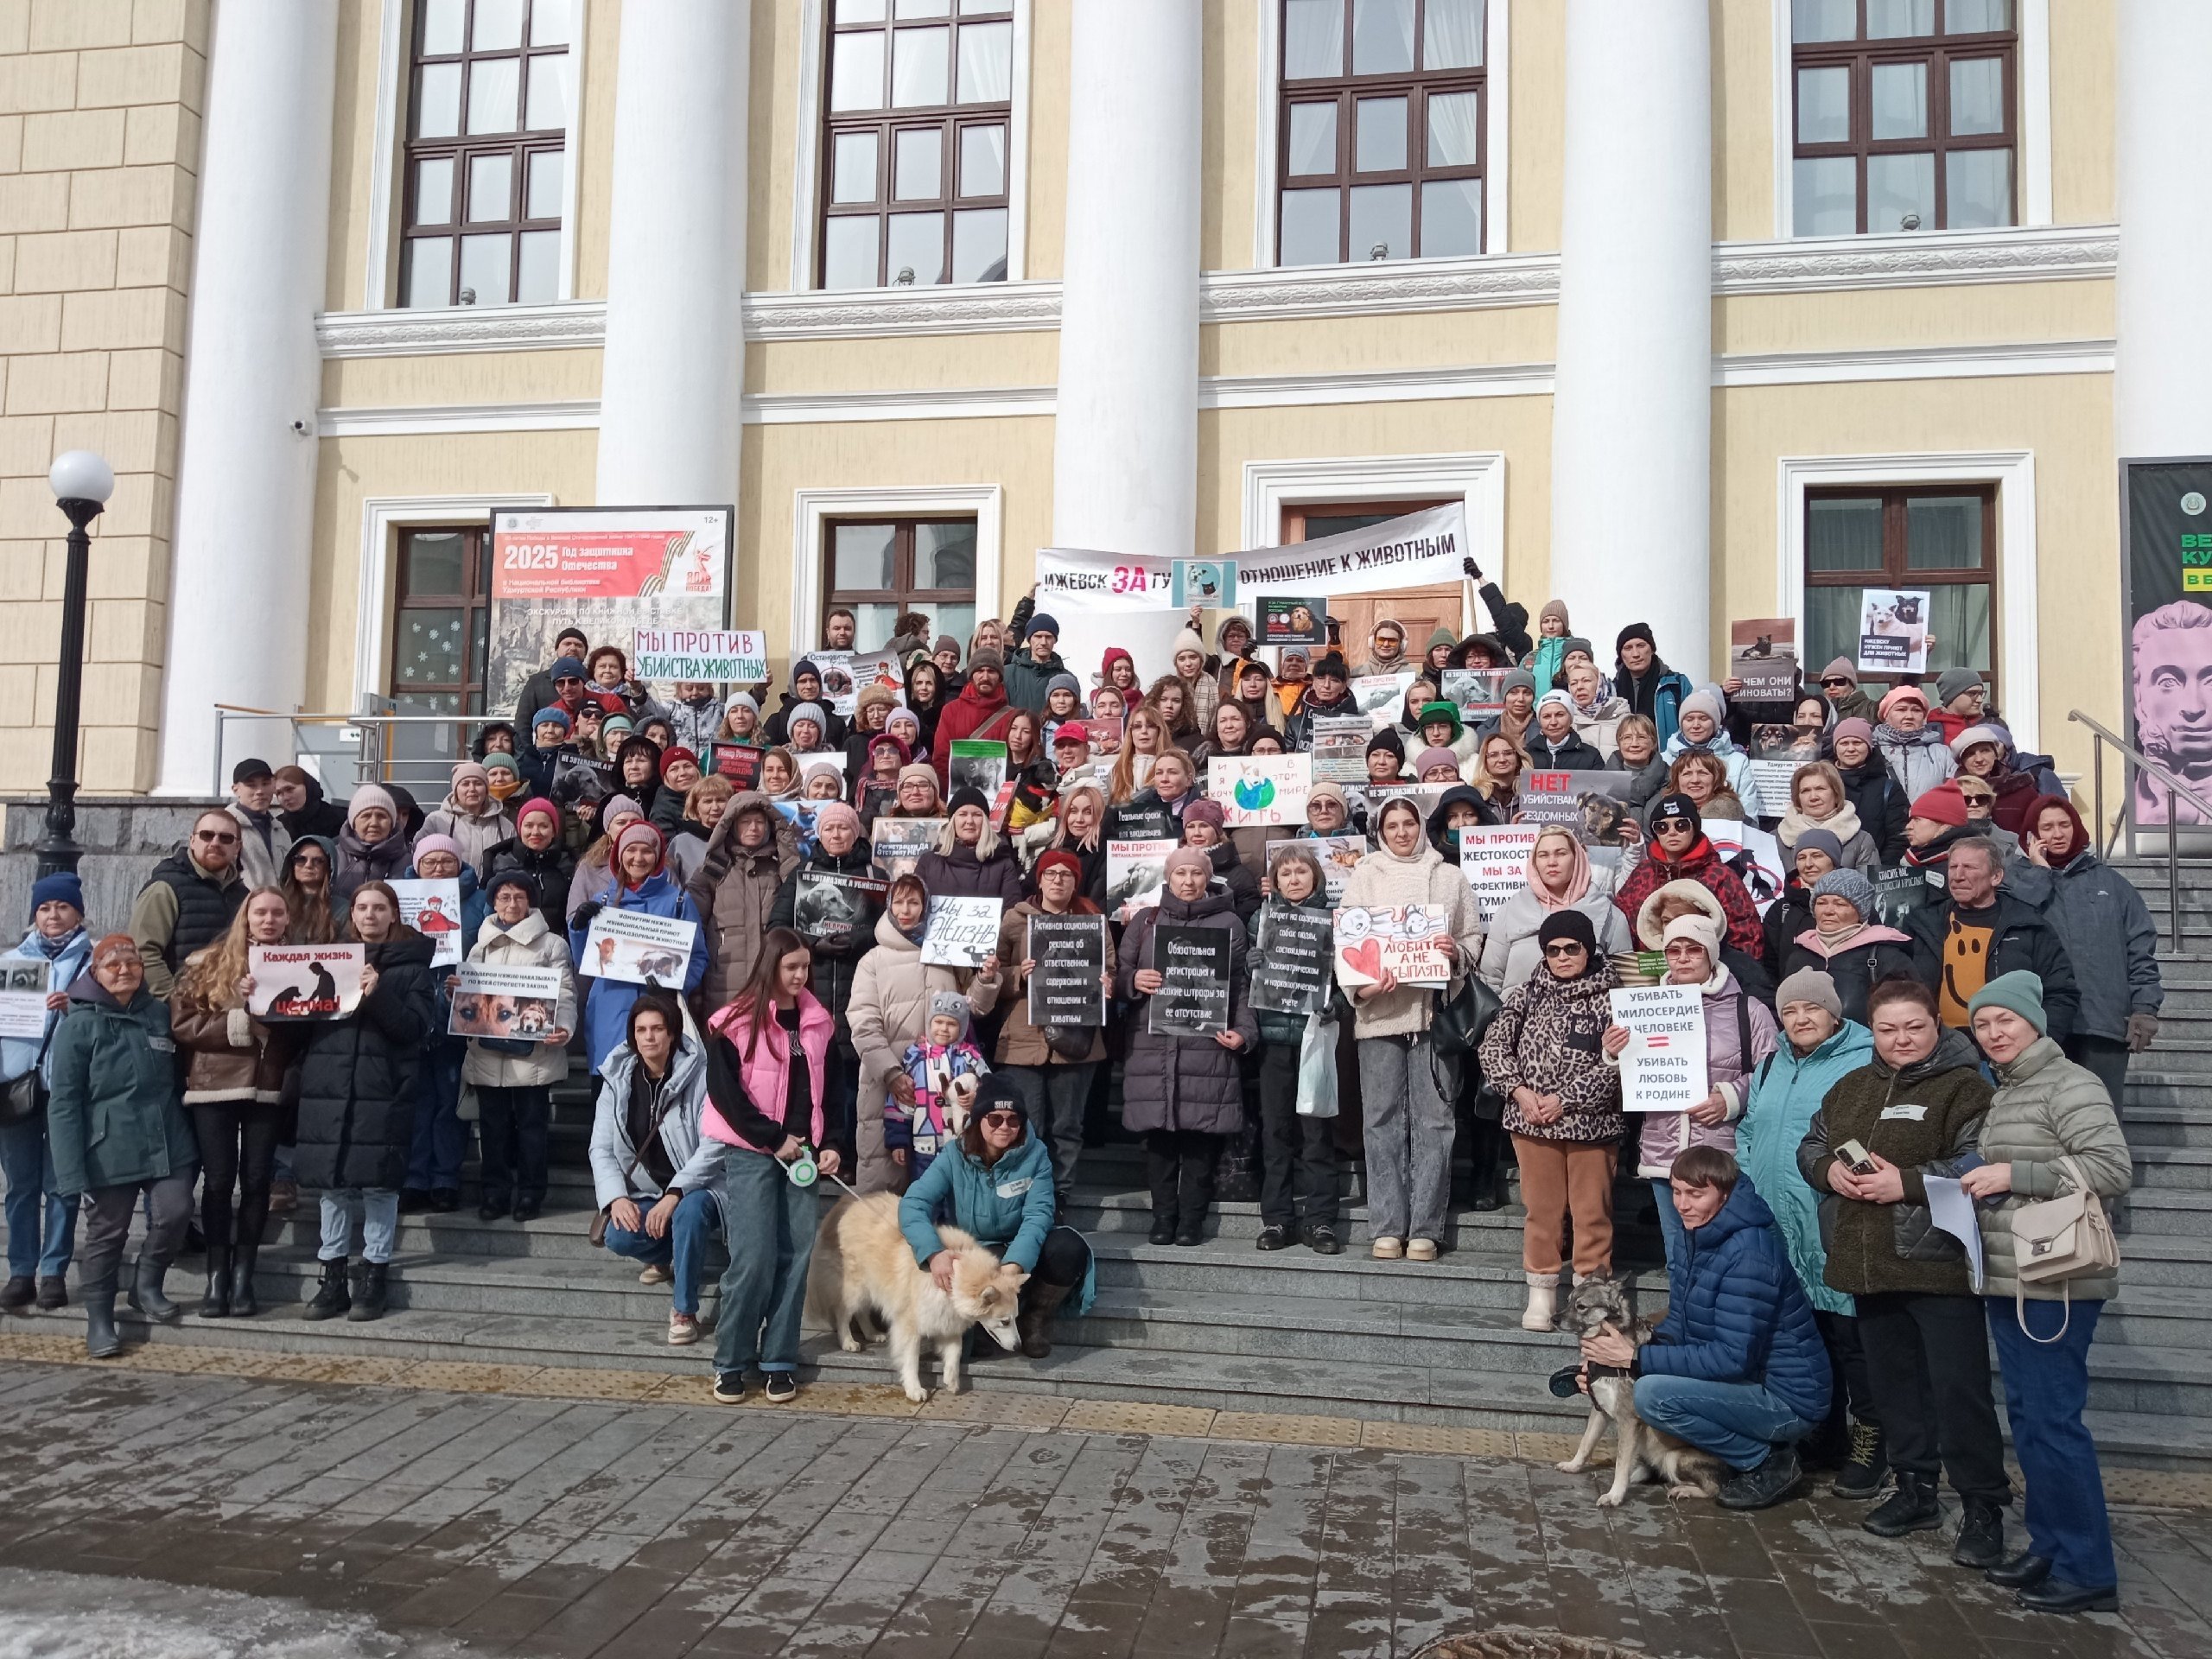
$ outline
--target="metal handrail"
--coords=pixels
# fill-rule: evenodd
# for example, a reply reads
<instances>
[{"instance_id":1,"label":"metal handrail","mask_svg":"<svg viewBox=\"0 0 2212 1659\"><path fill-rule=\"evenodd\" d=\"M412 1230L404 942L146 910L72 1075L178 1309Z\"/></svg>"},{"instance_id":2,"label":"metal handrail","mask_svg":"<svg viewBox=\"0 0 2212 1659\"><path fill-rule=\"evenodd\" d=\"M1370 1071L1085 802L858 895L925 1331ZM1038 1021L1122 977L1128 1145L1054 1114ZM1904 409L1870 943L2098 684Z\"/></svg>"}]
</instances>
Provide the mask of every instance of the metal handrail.
<instances>
[{"instance_id":1,"label":"metal handrail","mask_svg":"<svg viewBox=\"0 0 2212 1659\"><path fill-rule=\"evenodd\" d=\"M2108 855L2127 821L2127 803L2132 802L2138 772L2163 788L2166 801L2165 823L2163 826L2166 848L2169 919L2171 948L2180 950L2183 942L2179 880L2179 833L2174 809L2177 798L2187 799L2212 825L2212 801L2175 777L2167 768L2137 750L2079 709L2069 710L2068 721L2083 725L2093 734L2093 807L2101 836L2105 829L2102 749L2108 744L2121 755L2123 769L2123 801L2121 812L2101 850Z\"/></svg>"},{"instance_id":2,"label":"metal handrail","mask_svg":"<svg viewBox=\"0 0 2212 1659\"><path fill-rule=\"evenodd\" d=\"M417 760L392 754L393 734L409 728L454 728L457 753L467 753L468 737L474 729L502 717L493 715L404 715L377 710L283 712L234 704L214 703L215 735L212 793L219 798L227 793L226 739L229 726L283 722L288 728L287 747L293 754L303 750L319 755L350 749L354 785L378 782L403 782L401 770L418 766L425 769L416 781L443 785L446 763L428 756ZM358 730L359 744L342 741L328 749L302 741L302 729Z\"/></svg>"}]
</instances>

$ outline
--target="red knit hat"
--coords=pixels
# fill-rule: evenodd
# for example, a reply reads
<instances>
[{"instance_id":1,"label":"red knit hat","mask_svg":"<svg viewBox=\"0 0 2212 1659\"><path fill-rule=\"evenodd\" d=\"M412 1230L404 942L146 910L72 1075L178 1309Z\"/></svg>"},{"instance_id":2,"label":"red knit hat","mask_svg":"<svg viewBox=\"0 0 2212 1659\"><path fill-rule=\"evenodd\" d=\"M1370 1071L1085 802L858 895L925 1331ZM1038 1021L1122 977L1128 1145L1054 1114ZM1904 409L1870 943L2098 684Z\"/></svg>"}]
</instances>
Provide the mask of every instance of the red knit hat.
<instances>
[{"instance_id":1,"label":"red knit hat","mask_svg":"<svg viewBox=\"0 0 2212 1659\"><path fill-rule=\"evenodd\" d=\"M1910 816L1942 823L1953 828L1962 827L1968 822L1966 801L1955 781L1947 781L1923 793L1911 803Z\"/></svg>"},{"instance_id":2,"label":"red knit hat","mask_svg":"<svg viewBox=\"0 0 2212 1659\"><path fill-rule=\"evenodd\" d=\"M695 752L681 744L672 745L661 754L659 764L659 774L665 779L671 765L680 759L690 762L696 768L699 764L698 758Z\"/></svg>"},{"instance_id":3,"label":"red knit hat","mask_svg":"<svg viewBox=\"0 0 2212 1659\"><path fill-rule=\"evenodd\" d=\"M1055 849L1046 852L1039 859L1035 869L1035 875L1040 879L1045 873L1056 868L1066 870L1079 884L1083 874L1081 861L1076 855L1064 849Z\"/></svg>"}]
</instances>

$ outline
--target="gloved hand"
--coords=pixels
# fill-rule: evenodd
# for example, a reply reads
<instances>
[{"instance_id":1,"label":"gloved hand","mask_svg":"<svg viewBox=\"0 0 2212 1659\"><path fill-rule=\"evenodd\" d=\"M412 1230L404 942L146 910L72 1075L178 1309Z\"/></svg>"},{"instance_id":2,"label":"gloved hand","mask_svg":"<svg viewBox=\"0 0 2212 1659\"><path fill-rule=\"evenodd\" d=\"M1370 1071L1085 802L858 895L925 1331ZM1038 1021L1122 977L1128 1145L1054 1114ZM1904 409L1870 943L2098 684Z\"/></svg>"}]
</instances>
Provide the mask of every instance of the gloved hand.
<instances>
[{"instance_id":1,"label":"gloved hand","mask_svg":"<svg viewBox=\"0 0 2212 1659\"><path fill-rule=\"evenodd\" d=\"M1463 569L1469 578L1479 583L1483 581L1483 575L1475 560L1471 556L1463 557Z\"/></svg>"},{"instance_id":2,"label":"gloved hand","mask_svg":"<svg viewBox=\"0 0 2212 1659\"><path fill-rule=\"evenodd\" d=\"M2149 1049L2155 1039L2159 1027L2158 1016L2146 1011L2129 1014L2126 1028L2126 1042L2130 1052L2139 1054Z\"/></svg>"},{"instance_id":3,"label":"gloved hand","mask_svg":"<svg viewBox=\"0 0 2212 1659\"><path fill-rule=\"evenodd\" d=\"M600 901L587 901L569 918L571 928L588 929L602 907Z\"/></svg>"}]
</instances>

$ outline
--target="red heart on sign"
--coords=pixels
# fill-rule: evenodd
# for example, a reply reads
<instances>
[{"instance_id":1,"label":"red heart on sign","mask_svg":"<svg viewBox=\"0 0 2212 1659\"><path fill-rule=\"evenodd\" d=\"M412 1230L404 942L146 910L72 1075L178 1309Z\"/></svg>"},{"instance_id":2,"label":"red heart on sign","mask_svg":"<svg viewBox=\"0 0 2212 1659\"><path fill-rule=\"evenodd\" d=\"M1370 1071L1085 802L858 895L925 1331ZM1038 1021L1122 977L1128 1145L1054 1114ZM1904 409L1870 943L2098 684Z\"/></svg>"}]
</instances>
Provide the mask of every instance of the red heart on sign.
<instances>
[{"instance_id":1,"label":"red heart on sign","mask_svg":"<svg viewBox=\"0 0 2212 1659\"><path fill-rule=\"evenodd\" d=\"M1382 967L1379 941L1370 938L1340 951L1341 958L1351 969L1370 980L1379 980Z\"/></svg>"}]
</instances>

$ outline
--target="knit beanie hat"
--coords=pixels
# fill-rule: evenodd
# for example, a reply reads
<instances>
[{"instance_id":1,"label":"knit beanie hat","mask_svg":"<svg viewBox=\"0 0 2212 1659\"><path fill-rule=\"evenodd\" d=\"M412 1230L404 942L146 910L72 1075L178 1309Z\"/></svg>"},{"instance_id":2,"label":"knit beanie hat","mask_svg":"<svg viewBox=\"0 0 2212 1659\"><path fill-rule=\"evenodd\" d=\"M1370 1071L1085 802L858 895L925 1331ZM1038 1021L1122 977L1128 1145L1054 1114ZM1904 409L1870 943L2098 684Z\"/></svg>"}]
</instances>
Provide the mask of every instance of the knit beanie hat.
<instances>
[{"instance_id":1,"label":"knit beanie hat","mask_svg":"<svg viewBox=\"0 0 2212 1659\"><path fill-rule=\"evenodd\" d=\"M518 886L523 888L531 905L534 906L537 904L541 890L534 874L519 868L508 868L496 872L487 879L483 889L487 901L494 901L500 888L509 886Z\"/></svg>"},{"instance_id":2,"label":"knit beanie hat","mask_svg":"<svg viewBox=\"0 0 2212 1659\"><path fill-rule=\"evenodd\" d=\"M449 770L449 781L451 785L457 786L461 782L471 779L488 785L489 778L484 765L472 759L464 759L455 763Z\"/></svg>"},{"instance_id":3,"label":"knit beanie hat","mask_svg":"<svg viewBox=\"0 0 2212 1659\"><path fill-rule=\"evenodd\" d=\"M987 646L975 651L969 658L968 665L971 674L974 671L987 669L1003 674L1004 658L999 651Z\"/></svg>"},{"instance_id":4,"label":"knit beanie hat","mask_svg":"<svg viewBox=\"0 0 2212 1659\"><path fill-rule=\"evenodd\" d=\"M501 751L493 751L486 755L481 764L489 781L496 785L498 779L488 775L501 772L519 776L519 765L514 754Z\"/></svg>"},{"instance_id":5,"label":"knit beanie hat","mask_svg":"<svg viewBox=\"0 0 2212 1659\"><path fill-rule=\"evenodd\" d=\"M1622 628L1617 637L1617 655L1629 640L1637 639L1656 648L1656 638L1649 624L1638 621L1631 623Z\"/></svg>"},{"instance_id":6,"label":"knit beanie hat","mask_svg":"<svg viewBox=\"0 0 2212 1659\"><path fill-rule=\"evenodd\" d=\"M1965 800L1955 783L1948 781L1927 791L1912 802L1909 816L1939 823L1953 828L1963 827L1968 822Z\"/></svg>"},{"instance_id":7,"label":"knit beanie hat","mask_svg":"<svg viewBox=\"0 0 2212 1659\"><path fill-rule=\"evenodd\" d=\"M1534 694L1537 689L1534 674L1525 668L1516 668L1507 673L1501 684L1501 696L1517 689L1525 689Z\"/></svg>"},{"instance_id":8,"label":"knit beanie hat","mask_svg":"<svg viewBox=\"0 0 2212 1659\"><path fill-rule=\"evenodd\" d=\"M626 826L617 834L613 846L613 862L619 867L622 854L632 845L650 844L658 860L663 852L664 845L660 831L649 822L641 818Z\"/></svg>"},{"instance_id":9,"label":"knit beanie hat","mask_svg":"<svg viewBox=\"0 0 2212 1659\"><path fill-rule=\"evenodd\" d=\"M1554 598L1546 601L1538 613L1539 624L1547 620L1557 620L1562 626L1562 633L1570 624L1568 610L1561 600Z\"/></svg>"},{"instance_id":10,"label":"knit beanie hat","mask_svg":"<svg viewBox=\"0 0 2212 1659\"><path fill-rule=\"evenodd\" d=\"M823 804L816 815L816 826L817 836L822 830L841 823L847 824L857 836L861 827L860 817L853 807L841 801L834 801Z\"/></svg>"},{"instance_id":11,"label":"knit beanie hat","mask_svg":"<svg viewBox=\"0 0 2212 1659\"><path fill-rule=\"evenodd\" d=\"M1814 885L1810 897L1815 899L1826 896L1840 897L1850 903L1858 912L1862 922L1872 919L1877 899L1872 885L1862 873L1852 868L1840 868L1821 877Z\"/></svg>"},{"instance_id":12,"label":"knit beanie hat","mask_svg":"<svg viewBox=\"0 0 2212 1659\"><path fill-rule=\"evenodd\" d=\"M1049 871L1056 869L1065 870L1080 884L1083 872L1081 861L1076 855L1065 849L1052 849L1040 856L1035 868L1035 874L1039 878Z\"/></svg>"},{"instance_id":13,"label":"knit beanie hat","mask_svg":"<svg viewBox=\"0 0 2212 1659\"><path fill-rule=\"evenodd\" d=\"M1721 925L1710 916L1700 912L1678 916L1666 925L1662 938L1662 946L1681 938L1688 938L1699 944L1705 950L1709 961L1716 967L1720 963Z\"/></svg>"},{"instance_id":14,"label":"knit beanie hat","mask_svg":"<svg viewBox=\"0 0 2212 1659\"><path fill-rule=\"evenodd\" d=\"M126 932L114 932L101 938L93 946L90 957L91 965L96 969L105 964L111 958L125 956L137 960L139 956L137 944L133 936Z\"/></svg>"},{"instance_id":15,"label":"knit beanie hat","mask_svg":"<svg viewBox=\"0 0 2212 1659\"><path fill-rule=\"evenodd\" d=\"M1186 651L1195 651L1203 655L1205 652L1205 641L1195 628L1185 627L1177 635L1173 646L1173 654L1179 654Z\"/></svg>"},{"instance_id":16,"label":"knit beanie hat","mask_svg":"<svg viewBox=\"0 0 2212 1659\"><path fill-rule=\"evenodd\" d=\"M611 823L616 817L626 814L635 818L643 818L646 816L635 798L626 794L617 794L607 798L602 804L600 817L602 824Z\"/></svg>"},{"instance_id":17,"label":"knit beanie hat","mask_svg":"<svg viewBox=\"0 0 2212 1659\"><path fill-rule=\"evenodd\" d=\"M557 724L565 733L572 728L572 722L567 711L556 705L550 705L538 710L532 717L532 727L545 723Z\"/></svg>"},{"instance_id":18,"label":"knit beanie hat","mask_svg":"<svg viewBox=\"0 0 2212 1659\"><path fill-rule=\"evenodd\" d=\"M1924 712L1927 707L1927 696L1916 685L1900 685L1894 688L1882 697L1878 706L1878 712L1885 722L1889 721L1892 709L1902 702L1910 702L1918 703Z\"/></svg>"},{"instance_id":19,"label":"knit beanie hat","mask_svg":"<svg viewBox=\"0 0 2212 1659\"><path fill-rule=\"evenodd\" d=\"M887 748L893 750L897 756L899 768L903 769L911 760L912 749L906 739L889 730L887 727L885 730L874 734L868 740L868 752L872 756L880 751Z\"/></svg>"},{"instance_id":20,"label":"knit beanie hat","mask_svg":"<svg viewBox=\"0 0 2212 1659\"><path fill-rule=\"evenodd\" d=\"M971 785L963 786L953 792L947 804L946 812L948 817L965 807L974 807L988 815L990 809L988 801L981 790Z\"/></svg>"},{"instance_id":21,"label":"knit beanie hat","mask_svg":"<svg viewBox=\"0 0 2212 1659\"><path fill-rule=\"evenodd\" d=\"M1307 793L1309 810L1313 801L1318 798L1332 799L1349 817L1349 803L1341 786L1331 780L1320 780L1313 784Z\"/></svg>"},{"instance_id":22,"label":"knit beanie hat","mask_svg":"<svg viewBox=\"0 0 2212 1659\"><path fill-rule=\"evenodd\" d=\"M1821 681L1840 678L1847 680L1854 686L1859 685L1859 674L1854 663L1849 658L1839 656L1823 668L1819 677Z\"/></svg>"},{"instance_id":23,"label":"knit beanie hat","mask_svg":"<svg viewBox=\"0 0 2212 1659\"><path fill-rule=\"evenodd\" d=\"M897 779L899 785L902 787L910 781L923 781L928 783L933 791L941 796L942 792L934 769L924 763L911 763L901 767Z\"/></svg>"},{"instance_id":24,"label":"knit beanie hat","mask_svg":"<svg viewBox=\"0 0 2212 1659\"><path fill-rule=\"evenodd\" d=\"M1063 671L1053 674L1047 681L1044 690L1048 697L1052 692L1064 690L1074 694L1080 700L1082 694L1082 687L1079 679L1072 673Z\"/></svg>"},{"instance_id":25,"label":"knit beanie hat","mask_svg":"<svg viewBox=\"0 0 2212 1659\"><path fill-rule=\"evenodd\" d=\"M1694 828L1701 830L1701 813L1694 802L1684 793L1672 792L1661 796L1651 809L1651 821L1655 824L1668 817L1686 817Z\"/></svg>"},{"instance_id":26,"label":"knit beanie hat","mask_svg":"<svg viewBox=\"0 0 2212 1659\"><path fill-rule=\"evenodd\" d=\"M1594 957L1597 949L1594 927L1589 917L1580 909L1569 906L1548 912L1537 929L1537 940L1540 949L1557 941L1571 940L1579 944Z\"/></svg>"},{"instance_id":27,"label":"knit beanie hat","mask_svg":"<svg viewBox=\"0 0 2212 1659\"><path fill-rule=\"evenodd\" d=\"M41 906L52 902L66 903L76 909L81 915L86 910L85 898L79 879L76 874L64 871L54 873L38 880L32 887L30 897L30 912L33 916Z\"/></svg>"},{"instance_id":28,"label":"knit beanie hat","mask_svg":"<svg viewBox=\"0 0 2212 1659\"><path fill-rule=\"evenodd\" d=\"M1834 865L1841 866L1843 862L1842 843L1833 831L1816 826L1806 830L1800 834L1792 849L1793 856L1796 852L1810 849L1824 853Z\"/></svg>"},{"instance_id":29,"label":"knit beanie hat","mask_svg":"<svg viewBox=\"0 0 2212 1659\"><path fill-rule=\"evenodd\" d=\"M1712 691L1700 690L1683 698L1679 707L1678 718L1696 712L1702 712L1719 727L1725 718L1725 707L1720 698Z\"/></svg>"},{"instance_id":30,"label":"knit beanie hat","mask_svg":"<svg viewBox=\"0 0 2212 1659\"><path fill-rule=\"evenodd\" d=\"M957 660L961 653L960 643L949 634L940 634L934 641L931 648L931 653L933 658L950 652Z\"/></svg>"},{"instance_id":31,"label":"knit beanie hat","mask_svg":"<svg viewBox=\"0 0 2212 1659\"><path fill-rule=\"evenodd\" d=\"M414 861L418 865L425 855L434 853L449 854L464 865L468 861L459 842L450 836L442 834L432 833L422 836L416 840L412 849Z\"/></svg>"},{"instance_id":32,"label":"knit beanie hat","mask_svg":"<svg viewBox=\"0 0 2212 1659\"><path fill-rule=\"evenodd\" d=\"M1025 638L1039 633L1050 634L1056 642L1061 630L1056 618L1050 613L1036 613L1031 617Z\"/></svg>"},{"instance_id":33,"label":"knit beanie hat","mask_svg":"<svg viewBox=\"0 0 2212 1659\"><path fill-rule=\"evenodd\" d=\"M732 694L725 702L725 712L741 707L758 715L759 705L757 699L749 692L741 690Z\"/></svg>"},{"instance_id":34,"label":"knit beanie hat","mask_svg":"<svg viewBox=\"0 0 2212 1659\"><path fill-rule=\"evenodd\" d=\"M1394 728L1387 727L1373 734L1365 752L1370 755L1379 751L1389 753L1402 761L1405 753L1402 741Z\"/></svg>"},{"instance_id":35,"label":"knit beanie hat","mask_svg":"<svg viewBox=\"0 0 2212 1659\"><path fill-rule=\"evenodd\" d=\"M1997 1007L2008 1009L2030 1022L2040 1035L2048 1035L2048 1020L2044 1003L2044 986L2039 977L2028 969L2014 969L1991 979L1968 1001L1969 1017L1986 1007Z\"/></svg>"},{"instance_id":36,"label":"knit beanie hat","mask_svg":"<svg viewBox=\"0 0 2212 1659\"><path fill-rule=\"evenodd\" d=\"M1831 740L1834 742L1855 739L1859 741L1871 743L1872 737L1872 726L1862 717L1852 716L1838 721L1831 734Z\"/></svg>"},{"instance_id":37,"label":"knit beanie hat","mask_svg":"<svg viewBox=\"0 0 2212 1659\"><path fill-rule=\"evenodd\" d=\"M1965 667L1955 667L1942 671L1937 679L1937 700L1946 705L1965 693L1982 687L1985 683L1978 671Z\"/></svg>"},{"instance_id":38,"label":"knit beanie hat","mask_svg":"<svg viewBox=\"0 0 2212 1659\"><path fill-rule=\"evenodd\" d=\"M535 797L523 804L517 814L516 819L518 829L534 814L543 815L551 820L556 831L560 829L562 819L561 810L550 800L542 797Z\"/></svg>"},{"instance_id":39,"label":"knit beanie hat","mask_svg":"<svg viewBox=\"0 0 2212 1659\"><path fill-rule=\"evenodd\" d=\"M572 655L567 655L555 659L550 671L550 677L556 681L569 678L583 679L587 677L585 665L581 659Z\"/></svg>"},{"instance_id":40,"label":"knit beanie hat","mask_svg":"<svg viewBox=\"0 0 2212 1659\"><path fill-rule=\"evenodd\" d=\"M1440 625L1433 631L1423 655L1440 647L1452 647L1458 644L1457 637L1450 628Z\"/></svg>"},{"instance_id":41,"label":"knit beanie hat","mask_svg":"<svg viewBox=\"0 0 2212 1659\"><path fill-rule=\"evenodd\" d=\"M1165 864L1165 874L1171 878L1179 868L1195 868L1211 879L1212 862L1207 852L1186 845L1177 849L1167 856Z\"/></svg>"},{"instance_id":42,"label":"knit beanie hat","mask_svg":"<svg viewBox=\"0 0 2212 1659\"><path fill-rule=\"evenodd\" d=\"M821 733L826 735L829 729L829 721L825 712L820 704L811 702L801 702L792 707L786 719L786 730L802 720L810 720L815 723Z\"/></svg>"},{"instance_id":43,"label":"knit beanie hat","mask_svg":"<svg viewBox=\"0 0 2212 1659\"><path fill-rule=\"evenodd\" d=\"M1594 660L1595 655L1594 645L1588 639L1579 636L1570 636L1564 640L1561 652L1562 659L1579 652L1583 655Z\"/></svg>"},{"instance_id":44,"label":"knit beanie hat","mask_svg":"<svg viewBox=\"0 0 2212 1659\"><path fill-rule=\"evenodd\" d=\"M1538 711L1548 705L1558 706L1567 710L1571 717L1575 709L1570 694L1563 690L1554 689L1544 692L1538 699L1535 707Z\"/></svg>"},{"instance_id":45,"label":"knit beanie hat","mask_svg":"<svg viewBox=\"0 0 2212 1659\"><path fill-rule=\"evenodd\" d=\"M909 729L914 734L906 740L910 754L918 745L921 734L921 722L919 715L909 708L900 706L893 708L887 717L885 730L887 734Z\"/></svg>"},{"instance_id":46,"label":"knit beanie hat","mask_svg":"<svg viewBox=\"0 0 2212 1659\"><path fill-rule=\"evenodd\" d=\"M1414 770L1416 777L1424 777L1433 766L1442 766L1449 768L1457 775L1459 765L1459 758L1451 748L1441 747L1429 747L1421 750L1415 759Z\"/></svg>"},{"instance_id":47,"label":"knit beanie hat","mask_svg":"<svg viewBox=\"0 0 2212 1659\"><path fill-rule=\"evenodd\" d=\"M634 721L625 713L607 715L602 726L601 744L617 741L632 734L634 730Z\"/></svg>"},{"instance_id":48,"label":"knit beanie hat","mask_svg":"<svg viewBox=\"0 0 2212 1659\"><path fill-rule=\"evenodd\" d=\"M1993 724L1985 722L1965 728L1952 740L1949 746L1955 757L1962 759L1968 750L1979 745L1987 744L1997 747L2001 756L2006 746L2003 729Z\"/></svg>"},{"instance_id":49,"label":"knit beanie hat","mask_svg":"<svg viewBox=\"0 0 2212 1659\"><path fill-rule=\"evenodd\" d=\"M938 991L931 994L929 1007L929 1019L947 1018L954 1020L959 1028L960 1035L954 1039L957 1043L965 1038L969 1029L969 1005L966 995L959 992Z\"/></svg>"},{"instance_id":50,"label":"knit beanie hat","mask_svg":"<svg viewBox=\"0 0 2212 1659\"><path fill-rule=\"evenodd\" d=\"M1225 819L1224 809L1220 802L1208 798L1202 798L1189 804L1182 814L1182 821L1185 827L1193 823L1211 823L1217 828L1222 827Z\"/></svg>"},{"instance_id":51,"label":"knit beanie hat","mask_svg":"<svg viewBox=\"0 0 2212 1659\"><path fill-rule=\"evenodd\" d=\"M1821 969L1808 967L1787 976L1777 988L1775 1007L1780 1010L1793 1002L1810 1003L1825 1009L1839 1020L1844 1016L1838 990L1831 976Z\"/></svg>"},{"instance_id":52,"label":"knit beanie hat","mask_svg":"<svg viewBox=\"0 0 2212 1659\"><path fill-rule=\"evenodd\" d=\"M393 796L382 786L372 784L358 786L348 800L346 809L347 823L350 827L364 810L372 807L381 807L390 817L396 830L401 825L403 819Z\"/></svg>"}]
</instances>

